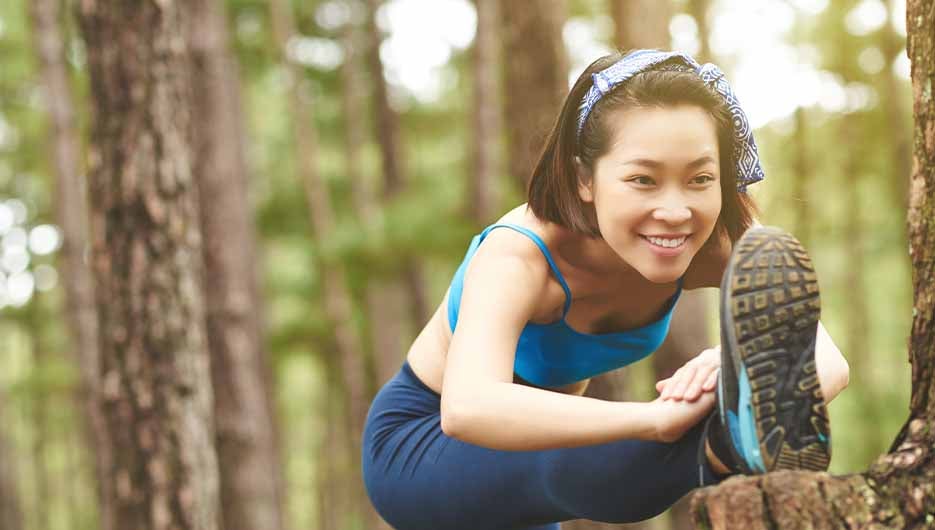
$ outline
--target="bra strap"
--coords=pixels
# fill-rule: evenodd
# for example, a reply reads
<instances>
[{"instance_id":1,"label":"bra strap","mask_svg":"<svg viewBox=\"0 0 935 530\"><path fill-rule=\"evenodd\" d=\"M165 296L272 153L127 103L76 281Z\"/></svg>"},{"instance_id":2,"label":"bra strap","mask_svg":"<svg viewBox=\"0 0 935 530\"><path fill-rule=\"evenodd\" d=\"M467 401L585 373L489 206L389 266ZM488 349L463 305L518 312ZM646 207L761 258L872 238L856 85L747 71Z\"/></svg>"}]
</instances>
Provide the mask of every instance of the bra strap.
<instances>
[{"instance_id":1,"label":"bra strap","mask_svg":"<svg viewBox=\"0 0 935 530\"><path fill-rule=\"evenodd\" d=\"M542 239L532 231L524 227L507 223L501 223L488 226L481 234L481 241L493 228L504 227L512 229L528 237L537 245L547 261L556 278L560 284L566 296L562 316L563 320L571 307L572 297L570 289L567 284L558 267L554 261L548 248Z\"/></svg>"}]
</instances>

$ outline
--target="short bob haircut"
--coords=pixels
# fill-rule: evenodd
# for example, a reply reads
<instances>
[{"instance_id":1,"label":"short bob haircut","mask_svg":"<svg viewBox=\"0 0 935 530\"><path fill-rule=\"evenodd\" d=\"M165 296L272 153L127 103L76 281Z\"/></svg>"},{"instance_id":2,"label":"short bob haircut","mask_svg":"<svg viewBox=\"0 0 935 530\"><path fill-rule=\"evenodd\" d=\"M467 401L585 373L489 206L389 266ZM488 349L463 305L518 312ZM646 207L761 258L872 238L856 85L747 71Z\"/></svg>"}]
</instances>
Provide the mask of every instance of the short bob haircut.
<instances>
[{"instance_id":1,"label":"short bob haircut","mask_svg":"<svg viewBox=\"0 0 935 530\"><path fill-rule=\"evenodd\" d=\"M568 95L530 179L528 189L528 204L536 216L586 236L601 237L592 205L581 201L578 192L579 179L575 167L575 156L579 158L585 168L593 171L596 160L607 152L614 132L606 119L612 112L625 108L666 107L684 104L697 106L709 113L717 125L722 205L713 236L727 236L733 244L751 225L757 209L753 201L745 192L738 191L733 126L730 112L722 97L692 72L665 69L670 60L653 69L637 74L614 88L594 105L584 125L580 138L576 139L580 103L592 84L592 74L607 68L627 55L621 52L602 57L591 63L579 77Z\"/></svg>"}]
</instances>

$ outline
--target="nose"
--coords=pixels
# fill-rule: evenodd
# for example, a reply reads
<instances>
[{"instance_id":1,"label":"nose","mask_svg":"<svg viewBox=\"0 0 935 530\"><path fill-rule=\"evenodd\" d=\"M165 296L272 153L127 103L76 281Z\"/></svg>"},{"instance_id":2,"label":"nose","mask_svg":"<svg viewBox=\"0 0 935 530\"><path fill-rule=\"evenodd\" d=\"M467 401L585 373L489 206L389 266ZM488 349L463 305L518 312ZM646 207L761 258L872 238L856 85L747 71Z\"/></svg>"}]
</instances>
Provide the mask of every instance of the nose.
<instances>
[{"instance_id":1,"label":"nose","mask_svg":"<svg viewBox=\"0 0 935 530\"><path fill-rule=\"evenodd\" d=\"M689 221L692 215L691 211L681 194L676 192L672 192L667 194L652 212L653 219L664 222L669 224L676 225Z\"/></svg>"}]
</instances>

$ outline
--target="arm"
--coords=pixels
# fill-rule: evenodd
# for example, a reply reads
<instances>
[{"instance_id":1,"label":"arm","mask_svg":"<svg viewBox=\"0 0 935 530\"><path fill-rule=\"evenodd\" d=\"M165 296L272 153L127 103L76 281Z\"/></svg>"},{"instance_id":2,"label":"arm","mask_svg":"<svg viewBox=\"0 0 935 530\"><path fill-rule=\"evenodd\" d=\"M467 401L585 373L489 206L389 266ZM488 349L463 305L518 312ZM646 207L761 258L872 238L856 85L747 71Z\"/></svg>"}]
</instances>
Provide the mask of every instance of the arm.
<instances>
[{"instance_id":1,"label":"arm","mask_svg":"<svg viewBox=\"0 0 935 530\"><path fill-rule=\"evenodd\" d=\"M657 440L672 435L659 427L661 406L671 416L679 413L703 415L714 405L697 402L672 409L672 404L615 402L564 394L512 383L514 355L519 335L545 293L548 283L549 270L536 247L523 236L506 230L491 234L475 255L466 272L458 323L449 347L442 388L441 409L442 429L447 435L473 444L501 450L532 450L589 445L621 439Z\"/></svg>"}]
</instances>

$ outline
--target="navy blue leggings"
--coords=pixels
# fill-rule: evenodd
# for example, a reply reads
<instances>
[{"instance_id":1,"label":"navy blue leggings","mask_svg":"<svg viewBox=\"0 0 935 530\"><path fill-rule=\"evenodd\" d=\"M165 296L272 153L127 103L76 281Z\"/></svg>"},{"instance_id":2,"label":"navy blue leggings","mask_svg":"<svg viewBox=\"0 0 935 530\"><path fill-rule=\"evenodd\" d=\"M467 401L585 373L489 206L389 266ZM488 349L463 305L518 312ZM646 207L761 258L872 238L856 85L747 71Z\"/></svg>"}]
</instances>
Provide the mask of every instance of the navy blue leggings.
<instances>
[{"instance_id":1,"label":"navy blue leggings","mask_svg":"<svg viewBox=\"0 0 935 530\"><path fill-rule=\"evenodd\" d=\"M705 486L719 481L705 461L700 468L696 459L703 421L675 443L628 440L579 447L529 451L493 450L448 437L440 428L440 396L417 378L406 361L399 372L380 390L370 407L364 430L362 458L363 477L370 500L380 515L397 530L559 530L559 521L586 519L615 523L640 521L658 515L699 484L699 474L703 472Z\"/></svg>"}]
</instances>

